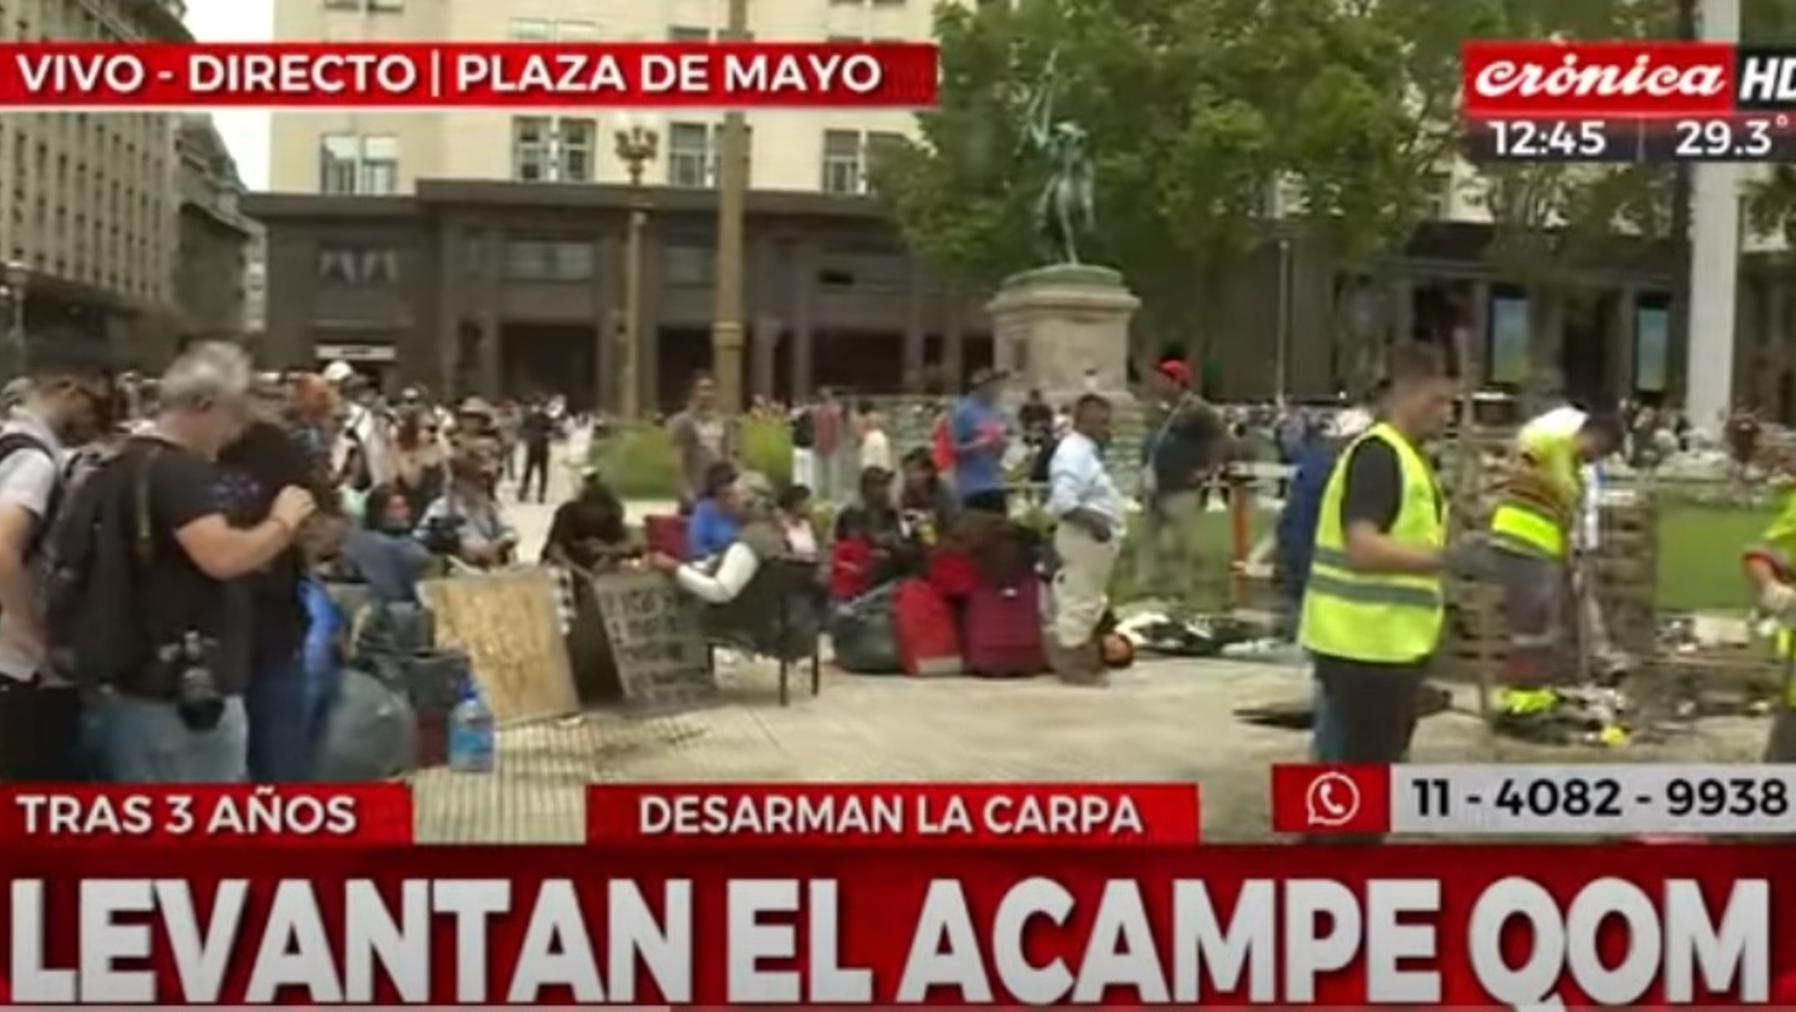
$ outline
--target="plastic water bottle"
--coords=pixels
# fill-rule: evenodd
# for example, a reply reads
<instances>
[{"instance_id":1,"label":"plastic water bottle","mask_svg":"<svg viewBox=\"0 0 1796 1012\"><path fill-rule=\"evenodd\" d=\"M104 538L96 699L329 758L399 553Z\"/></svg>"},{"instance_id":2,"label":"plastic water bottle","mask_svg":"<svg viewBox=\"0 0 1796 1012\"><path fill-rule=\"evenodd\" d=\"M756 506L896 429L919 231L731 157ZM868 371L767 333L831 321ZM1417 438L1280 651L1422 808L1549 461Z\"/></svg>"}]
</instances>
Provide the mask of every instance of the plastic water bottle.
<instances>
[{"instance_id":1,"label":"plastic water bottle","mask_svg":"<svg viewBox=\"0 0 1796 1012\"><path fill-rule=\"evenodd\" d=\"M493 772L496 764L496 727L494 717L482 698L477 685L470 679L464 687L461 700L451 713L449 732L449 762L452 770L463 772Z\"/></svg>"}]
</instances>

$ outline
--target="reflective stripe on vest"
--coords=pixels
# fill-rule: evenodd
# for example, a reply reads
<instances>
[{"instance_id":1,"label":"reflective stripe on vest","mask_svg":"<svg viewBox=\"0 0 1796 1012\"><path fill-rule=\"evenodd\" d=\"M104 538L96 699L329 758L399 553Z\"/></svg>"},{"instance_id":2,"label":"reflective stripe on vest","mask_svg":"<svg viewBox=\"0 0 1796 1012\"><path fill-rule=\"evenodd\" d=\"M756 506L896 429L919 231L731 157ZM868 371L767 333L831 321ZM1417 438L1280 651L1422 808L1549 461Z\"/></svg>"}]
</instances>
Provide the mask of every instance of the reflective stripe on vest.
<instances>
[{"instance_id":1,"label":"reflective stripe on vest","mask_svg":"<svg viewBox=\"0 0 1796 1012\"><path fill-rule=\"evenodd\" d=\"M1500 547L1509 547L1526 554L1532 554L1555 560L1564 558L1566 551L1566 536L1561 526L1536 512L1510 503L1503 503L1494 511L1491 526L1493 541Z\"/></svg>"},{"instance_id":2,"label":"reflective stripe on vest","mask_svg":"<svg viewBox=\"0 0 1796 1012\"><path fill-rule=\"evenodd\" d=\"M1341 517L1347 474L1354 451L1366 439L1380 439L1392 447L1399 463L1401 488L1398 513L1388 535L1406 546L1437 551L1444 546L1446 523L1440 492L1429 466L1401 434L1383 423L1370 430L1340 455L1324 493L1313 558L1304 600L1301 639L1304 646L1315 653L1372 663L1408 663L1428 657L1436 649L1444 619L1444 597L1438 576L1365 572L1355 568L1347 555Z\"/></svg>"}]
</instances>

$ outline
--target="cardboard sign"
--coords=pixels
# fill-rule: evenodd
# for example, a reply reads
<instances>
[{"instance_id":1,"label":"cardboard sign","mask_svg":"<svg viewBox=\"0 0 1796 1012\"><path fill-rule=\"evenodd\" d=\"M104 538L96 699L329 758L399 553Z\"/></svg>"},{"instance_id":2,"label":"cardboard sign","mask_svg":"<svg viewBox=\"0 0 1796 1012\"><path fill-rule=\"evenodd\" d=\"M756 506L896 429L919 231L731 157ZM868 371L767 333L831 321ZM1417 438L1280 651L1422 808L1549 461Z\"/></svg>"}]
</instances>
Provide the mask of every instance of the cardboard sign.
<instances>
[{"instance_id":1,"label":"cardboard sign","mask_svg":"<svg viewBox=\"0 0 1796 1012\"><path fill-rule=\"evenodd\" d=\"M647 707L667 707L706 701L715 695L718 687L710 666L697 603L668 578L652 572L600 576L590 581L609 637L626 702Z\"/></svg>"},{"instance_id":2,"label":"cardboard sign","mask_svg":"<svg viewBox=\"0 0 1796 1012\"><path fill-rule=\"evenodd\" d=\"M543 569L524 569L421 582L420 593L435 615L439 646L466 651L472 661L475 677L495 718L504 723L559 717L579 712L580 707L560 626L558 594L553 573Z\"/></svg>"}]
</instances>

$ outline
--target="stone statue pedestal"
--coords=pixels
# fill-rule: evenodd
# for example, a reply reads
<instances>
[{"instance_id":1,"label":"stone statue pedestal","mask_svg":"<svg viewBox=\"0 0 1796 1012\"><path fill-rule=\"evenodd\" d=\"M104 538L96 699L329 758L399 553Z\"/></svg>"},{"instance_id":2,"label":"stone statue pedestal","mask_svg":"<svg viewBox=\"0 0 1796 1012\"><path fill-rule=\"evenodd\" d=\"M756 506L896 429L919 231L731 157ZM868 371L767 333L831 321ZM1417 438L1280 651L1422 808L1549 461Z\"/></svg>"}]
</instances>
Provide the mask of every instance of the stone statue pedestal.
<instances>
[{"instance_id":1,"label":"stone statue pedestal","mask_svg":"<svg viewBox=\"0 0 1796 1012\"><path fill-rule=\"evenodd\" d=\"M1128 400L1129 325L1141 303L1114 269L1096 266L1063 264L1023 272L1007 279L987 307L994 324L994 366L1014 377L1007 392L1018 398L1030 389L1040 389L1054 406L1067 404L1086 392L1095 392L1120 403Z\"/></svg>"}]
</instances>

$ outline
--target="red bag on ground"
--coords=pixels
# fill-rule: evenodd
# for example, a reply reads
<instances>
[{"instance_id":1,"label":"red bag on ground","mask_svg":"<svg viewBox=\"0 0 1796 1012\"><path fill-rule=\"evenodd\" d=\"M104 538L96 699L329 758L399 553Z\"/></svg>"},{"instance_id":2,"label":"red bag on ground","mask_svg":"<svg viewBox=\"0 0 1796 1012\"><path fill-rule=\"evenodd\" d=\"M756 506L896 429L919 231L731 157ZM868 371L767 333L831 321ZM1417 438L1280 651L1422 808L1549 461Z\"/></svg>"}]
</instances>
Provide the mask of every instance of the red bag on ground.
<instances>
[{"instance_id":1,"label":"red bag on ground","mask_svg":"<svg viewBox=\"0 0 1796 1012\"><path fill-rule=\"evenodd\" d=\"M962 670L961 647L952 611L944 599L928 582L908 579L899 587L895 601L896 628L902 663L907 675L929 677L961 674Z\"/></svg>"},{"instance_id":2,"label":"red bag on ground","mask_svg":"<svg viewBox=\"0 0 1796 1012\"><path fill-rule=\"evenodd\" d=\"M967 601L963 642L966 667L969 673L989 677L1014 677L1040 674L1048 669L1043 639L1040 582L1031 575L1008 585L996 585L982 581Z\"/></svg>"},{"instance_id":3,"label":"red bag on ground","mask_svg":"<svg viewBox=\"0 0 1796 1012\"><path fill-rule=\"evenodd\" d=\"M644 518L645 539L650 550L677 559L687 559L688 553L687 518L676 515L653 515Z\"/></svg>"},{"instance_id":4,"label":"red bag on ground","mask_svg":"<svg viewBox=\"0 0 1796 1012\"><path fill-rule=\"evenodd\" d=\"M976 563L970 555L942 548L930 555L928 581L937 592L948 598L964 598L972 594L981 582Z\"/></svg>"}]
</instances>

